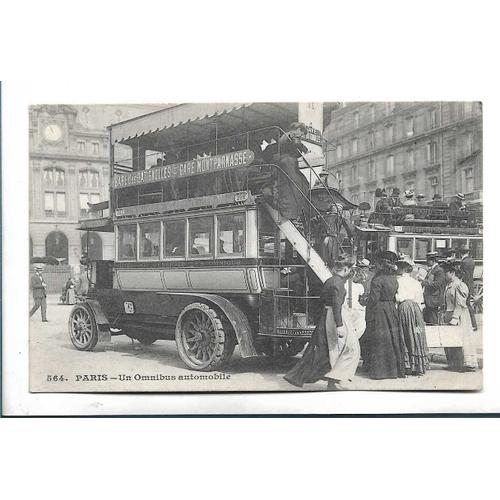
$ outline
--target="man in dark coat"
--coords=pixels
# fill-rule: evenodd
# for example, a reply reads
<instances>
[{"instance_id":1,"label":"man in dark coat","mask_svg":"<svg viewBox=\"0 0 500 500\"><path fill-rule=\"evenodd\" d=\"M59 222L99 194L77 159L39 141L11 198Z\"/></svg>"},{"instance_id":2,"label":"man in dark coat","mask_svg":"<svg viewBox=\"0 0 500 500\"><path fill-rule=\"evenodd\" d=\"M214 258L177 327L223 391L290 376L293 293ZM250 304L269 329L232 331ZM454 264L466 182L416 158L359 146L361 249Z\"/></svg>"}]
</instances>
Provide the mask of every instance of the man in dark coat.
<instances>
[{"instance_id":1,"label":"man in dark coat","mask_svg":"<svg viewBox=\"0 0 500 500\"><path fill-rule=\"evenodd\" d=\"M474 311L472 305L472 298L474 291L474 274L475 264L474 259L470 256L469 252L469 248L465 247L458 250L461 258L460 264L460 268L463 274L462 281L467 285L469 292L467 300L467 304L471 318L472 328L477 331L477 324Z\"/></svg>"},{"instance_id":2,"label":"man in dark coat","mask_svg":"<svg viewBox=\"0 0 500 500\"><path fill-rule=\"evenodd\" d=\"M448 208L448 204L442 200L442 196L440 194L436 193L437 194L434 194L431 204L432 207L439 208Z\"/></svg>"},{"instance_id":3,"label":"man in dark coat","mask_svg":"<svg viewBox=\"0 0 500 500\"><path fill-rule=\"evenodd\" d=\"M460 211L466 210L466 206L464 201L466 196L462 193L457 193L453 199L451 201L449 206L451 210Z\"/></svg>"},{"instance_id":4,"label":"man in dark coat","mask_svg":"<svg viewBox=\"0 0 500 500\"><path fill-rule=\"evenodd\" d=\"M391 196L389 200L389 203L392 208L401 207L402 207L402 203L400 197L400 192L399 188L395 187L396 188L393 188Z\"/></svg>"},{"instance_id":5,"label":"man in dark coat","mask_svg":"<svg viewBox=\"0 0 500 500\"><path fill-rule=\"evenodd\" d=\"M46 284L43 279L42 273L43 265L39 264L35 264L35 273L32 275L30 283L33 295L34 301L34 305L30 312L30 318L40 307L41 309L42 322L47 322L46 313Z\"/></svg>"},{"instance_id":6,"label":"man in dark coat","mask_svg":"<svg viewBox=\"0 0 500 500\"><path fill-rule=\"evenodd\" d=\"M444 292L446 281L445 273L438 263L438 252L428 252L427 257L428 272L422 283L424 295L424 299L425 307L423 313L424 319L427 324L435 325L439 323L439 309L444 303Z\"/></svg>"}]
</instances>

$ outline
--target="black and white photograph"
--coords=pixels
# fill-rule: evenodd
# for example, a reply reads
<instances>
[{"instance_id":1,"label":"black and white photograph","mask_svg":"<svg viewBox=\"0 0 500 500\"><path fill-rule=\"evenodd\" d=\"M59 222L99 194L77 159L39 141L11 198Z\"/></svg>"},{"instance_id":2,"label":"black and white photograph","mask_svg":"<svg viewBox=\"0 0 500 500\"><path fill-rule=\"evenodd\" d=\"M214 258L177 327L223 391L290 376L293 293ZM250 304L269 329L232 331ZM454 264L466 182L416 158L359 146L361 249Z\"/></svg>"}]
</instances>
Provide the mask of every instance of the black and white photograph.
<instances>
[{"instance_id":1,"label":"black and white photograph","mask_svg":"<svg viewBox=\"0 0 500 500\"><path fill-rule=\"evenodd\" d=\"M335 101L327 102L206 102L171 104L34 104L29 107L29 198L30 306L29 384L31 392L163 392L413 390L477 391L482 389L483 335L483 104L478 101Z\"/></svg>"}]
</instances>

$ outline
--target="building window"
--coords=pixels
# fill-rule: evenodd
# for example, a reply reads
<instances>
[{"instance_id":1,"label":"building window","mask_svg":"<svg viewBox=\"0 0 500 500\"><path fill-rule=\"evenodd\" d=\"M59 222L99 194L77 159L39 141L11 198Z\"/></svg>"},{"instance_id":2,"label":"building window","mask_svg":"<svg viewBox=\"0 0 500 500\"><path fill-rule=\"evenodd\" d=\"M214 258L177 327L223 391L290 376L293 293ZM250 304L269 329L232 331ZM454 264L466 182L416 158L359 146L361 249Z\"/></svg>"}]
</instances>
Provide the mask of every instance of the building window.
<instances>
[{"instance_id":1,"label":"building window","mask_svg":"<svg viewBox=\"0 0 500 500\"><path fill-rule=\"evenodd\" d=\"M63 217L66 215L65 192L58 192L46 191L44 194L44 208L46 217Z\"/></svg>"},{"instance_id":2,"label":"building window","mask_svg":"<svg viewBox=\"0 0 500 500\"><path fill-rule=\"evenodd\" d=\"M342 145L340 144L338 145L337 146L337 160L340 161L342 160Z\"/></svg>"},{"instance_id":3,"label":"building window","mask_svg":"<svg viewBox=\"0 0 500 500\"><path fill-rule=\"evenodd\" d=\"M48 187L65 187L65 172L61 168L51 167L44 169L43 174L44 184Z\"/></svg>"},{"instance_id":4,"label":"building window","mask_svg":"<svg viewBox=\"0 0 500 500\"><path fill-rule=\"evenodd\" d=\"M386 137L386 142L389 143L393 141L394 128L392 124L388 124L385 129Z\"/></svg>"},{"instance_id":5,"label":"building window","mask_svg":"<svg viewBox=\"0 0 500 500\"><path fill-rule=\"evenodd\" d=\"M147 223L139 224L140 234L139 257L141 259L159 259L160 251L160 222L149 222Z\"/></svg>"},{"instance_id":6,"label":"building window","mask_svg":"<svg viewBox=\"0 0 500 500\"><path fill-rule=\"evenodd\" d=\"M431 142L427 144L427 163L431 165L437 163L438 159L437 150L437 143L435 142Z\"/></svg>"},{"instance_id":7,"label":"building window","mask_svg":"<svg viewBox=\"0 0 500 500\"><path fill-rule=\"evenodd\" d=\"M359 112L357 111L356 110L353 114L354 128L359 128Z\"/></svg>"},{"instance_id":8,"label":"building window","mask_svg":"<svg viewBox=\"0 0 500 500\"><path fill-rule=\"evenodd\" d=\"M217 237L218 243L217 254L219 257L232 256L244 256L245 238L245 216L243 212L238 214L226 215L217 217Z\"/></svg>"},{"instance_id":9,"label":"building window","mask_svg":"<svg viewBox=\"0 0 500 500\"><path fill-rule=\"evenodd\" d=\"M407 137L412 137L414 134L414 118L412 117L408 117L410 118L406 118L405 123L405 132Z\"/></svg>"},{"instance_id":10,"label":"building window","mask_svg":"<svg viewBox=\"0 0 500 500\"><path fill-rule=\"evenodd\" d=\"M463 170L463 192L466 193L472 193L474 190L474 169L472 168L467 168Z\"/></svg>"},{"instance_id":11,"label":"building window","mask_svg":"<svg viewBox=\"0 0 500 500\"><path fill-rule=\"evenodd\" d=\"M186 224L184 220L179 220L175 221L164 221L164 258L177 258L181 257L184 258L186 254L185 247L185 228Z\"/></svg>"},{"instance_id":12,"label":"building window","mask_svg":"<svg viewBox=\"0 0 500 500\"><path fill-rule=\"evenodd\" d=\"M359 204L359 194L357 193L353 193L351 197L351 202L357 205Z\"/></svg>"},{"instance_id":13,"label":"building window","mask_svg":"<svg viewBox=\"0 0 500 500\"><path fill-rule=\"evenodd\" d=\"M83 170L79 172L79 187L84 189L91 188L99 188L99 174L97 171L86 169L88 170Z\"/></svg>"},{"instance_id":14,"label":"building window","mask_svg":"<svg viewBox=\"0 0 500 500\"><path fill-rule=\"evenodd\" d=\"M357 165L353 165L351 168L351 181L352 185L355 185L359 183L358 169Z\"/></svg>"},{"instance_id":15,"label":"building window","mask_svg":"<svg viewBox=\"0 0 500 500\"><path fill-rule=\"evenodd\" d=\"M342 133L343 123L343 122L342 118L340 118L337 123L336 130L338 135Z\"/></svg>"},{"instance_id":16,"label":"building window","mask_svg":"<svg viewBox=\"0 0 500 500\"><path fill-rule=\"evenodd\" d=\"M342 172L341 170L337 170L334 175L337 180L339 189L342 187Z\"/></svg>"},{"instance_id":17,"label":"building window","mask_svg":"<svg viewBox=\"0 0 500 500\"><path fill-rule=\"evenodd\" d=\"M386 159L386 176L388 176L389 177L394 175L394 157L393 155L389 155Z\"/></svg>"},{"instance_id":18,"label":"building window","mask_svg":"<svg viewBox=\"0 0 500 500\"><path fill-rule=\"evenodd\" d=\"M375 167L375 163L373 159L370 159L368 163L367 180L370 181L375 180L375 174L376 176Z\"/></svg>"},{"instance_id":19,"label":"building window","mask_svg":"<svg viewBox=\"0 0 500 500\"><path fill-rule=\"evenodd\" d=\"M80 209L80 218L88 217L89 213L89 208L88 203L94 204L100 201L100 193L79 193Z\"/></svg>"},{"instance_id":20,"label":"building window","mask_svg":"<svg viewBox=\"0 0 500 500\"><path fill-rule=\"evenodd\" d=\"M189 239L190 257L210 257L213 253L213 217L200 217L200 218L189 219Z\"/></svg>"},{"instance_id":21,"label":"building window","mask_svg":"<svg viewBox=\"0 0 500 500\"><path fill-rule=\"evenodd\" d=\"M368 136L368 141L370 150L371 149L375 148L375 135L374 131L369 131Z\"/></svg>"},{"instance_id":22,"label":"building window","mask_svg":"<svg viewBox=\"0 0 500 500\"><path fill-rule=\"evenodd\" d=\"M433 197L434 195L439 193L439 185L438 178L434 176L429 179L430 187L430 196Z\"/></svg>"},{"instance_id":23,"label":"building window","mask_svg":"<svg viewBox=\"0 0 500 500\"><path fill-rule=\"evenodd\" d=\"M465 135L464 140L464 152L465 156L470 156L473 152L473 135L470 131Z\"/></svg>"},{"instance_id":24,"label":"building window","mask_svg":"<svg viewBox=\"0 0 500 500\"><path fill-rule=\"evenodd\" d=\"M375 105L373 104L371 105L370 106L370 117L372 122L374 122L376 117L376 112Z\"/></svg>"},{"instance_id":25,"label":"building window","mask_svg":"<svg viewBox=\"0 0 500 500\"><path fill-rule=\"evenodd\" d=\"M118 226L118 260L136 260L137 238L137 228L135 224L131 225Z\"/></svg>"},{"instance_id":26,"label":"building window","mask_svg":"<svg viewBox=\"0 0 500 500\"><path fill-rule=\"evenodd\" d=\"M356 155L358 152L358 140L357 138L353 138L351 141L351 155Z\"/></svg>"},{"instance_id":27,"label":"building window","mask_svg":"<svg viewBox=\"0 0 500 500\"><path fill-rule=\"evenodd\" d=\"M386 112L387 114L391 114L394 112L395 108L395 103L393 102L386 102L385 105Z\"/></svg>"},{"instance_id":28,"label":"building window","mask_svg":"<svg viewBox=\"0 0 500 500\"><path fill-rule=\"evenodd\" d=\"M65 234L60 231L55 231L50 233L47 237L45 241L45 255L56 258L61 264L66 264L68 260L68 240Z\"/></svg>"},{"instance_id":29,"label":"building window","mask_svg":"<svg viewBox=\"0 0 500 500\"><path fill-rule=\"evenodd\" d=\"M92 145L92 154L95 155L99 155L100 150L98 142L93 142Z\"/></svg>"},{"instance_id":30,"label":"building window","mask_svg":"<svg viewBox=\"0 0 500 500\"><path fill-rule=\"evenodd\" d=\"M413 149L409 149L407 152L406 156L407 162L407 169L409 170L413 170L415 167L415 156L414 151Z\"/></svg>"},{"instance_id":31,"label":"building window","mask_svg":"<svg viewBox=\"0 0 500 500\"><path fill-rule=\"evenodd\" d=\"M433 109L429 110L429 128L431 128L432 129L437 127L437 111L435 108L431 108Z\"/></svg>"},{"instance_id":32,"label":"building window","mask_svg":"<svg viewBox=\"0 0 500 500\"><path fill-rule=\"evenodd\" d=\"M77 149L79 153L85 153L86 145L85 141L77 141Z\"/></svg>"}]
</instances>

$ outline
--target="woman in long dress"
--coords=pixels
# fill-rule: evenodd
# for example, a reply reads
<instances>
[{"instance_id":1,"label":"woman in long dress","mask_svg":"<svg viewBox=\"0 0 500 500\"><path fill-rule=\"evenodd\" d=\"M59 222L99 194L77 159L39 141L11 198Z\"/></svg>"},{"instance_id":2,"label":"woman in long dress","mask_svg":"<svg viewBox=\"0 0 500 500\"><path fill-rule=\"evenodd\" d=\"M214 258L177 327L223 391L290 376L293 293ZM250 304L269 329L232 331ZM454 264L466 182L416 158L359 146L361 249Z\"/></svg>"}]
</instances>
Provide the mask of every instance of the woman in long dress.
<instances>
[{"instance_id":1,"label":"woman in long dress","mask_svg":"<svg viewBox=\"0 0 500 500\"><path fill-rule=\"evenodd\" d=\"M428 352L425 331L425 324L422 313L421 307L424 302L423 291L422 287L418 281L411 276L413 269L413 263L407 260L402 260L397 262L398 272L398 288L395 299L398 305L399 323L401 333L403 337L405 347L404 356L406 375L423 375L429 367Z\"/></svg>"},{"instance_id":2,"label":"woman in long dress","mask_svg":"<svg viewBox=\"0 0 500 500\"><path fill-rule=\"evenodd\" d=\"M446 355L449 369L453 371L474 371L478 368L478 364L476 352L476 341L473 330L467 302L469 291L467 286L459 277L460 270L456 268L453 263L444 263L442 265L446 277L447 283L444 294L445 304L444 322L457 327L463 339L463 347L449 347L445 348Z\"/></svg>"},{"instance_id":3,"label":"woman in long dress","mask_svg":"<svg viewBox=\"0 0 500 500\"><path fill-rule=\"evenodd\" d=\"M332 267L333 276L324 283L320 296L320 300L322 307L321 316L318 320L315 330L301 359L285 376L285 380L298 387L302 387L304 383L313 383L325 378L328 382L327 390L337 390L345 388L344 383L352 379L356 371L360 357L359 341L348 319L343 317L342 308L346 295L345 282L350 270L351 264L347 259L341 258L334 263Z\"/></svg>"},{"instance_id":4,"label":"woman in long dress","mask_svg":"<svg viewBox=\"0 0 500 500\"><path fill-rule=\"evenodd\" d=\"M370 378L374 379L405 378L404 357L404 345L400 332L398 315L396 307L395 298L398 288L398 283L395 275L397 255L389 251L383 251L378 256L378 271L372 280L366 310L366 320L367 326L363 341L365 345L367 361L367 371Z\"/></svg>"}]
</instances>

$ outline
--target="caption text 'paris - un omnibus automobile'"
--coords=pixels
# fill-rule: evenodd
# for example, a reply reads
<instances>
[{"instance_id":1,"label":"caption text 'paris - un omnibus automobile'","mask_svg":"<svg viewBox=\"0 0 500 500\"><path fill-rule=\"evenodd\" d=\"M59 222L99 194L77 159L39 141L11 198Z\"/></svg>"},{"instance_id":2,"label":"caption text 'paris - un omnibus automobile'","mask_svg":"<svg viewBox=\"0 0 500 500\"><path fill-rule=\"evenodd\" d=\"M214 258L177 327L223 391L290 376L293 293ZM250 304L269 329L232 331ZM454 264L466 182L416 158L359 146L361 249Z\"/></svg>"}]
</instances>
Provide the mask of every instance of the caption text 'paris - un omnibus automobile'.
<instances>
[{"instance_id":1,"label":"caption text 'paris - un omnibus automobile'","mask_svg":"<svg viewBox=\"0 0 500 500\"><path fill-rule=\"evenodd\" d=\"M89 291L84 301L73 308L69 321L70 338L78 350L93 350L98 342L109 343L111 335L126 335L148 345L160 339L175 339L180 357L189 368L200 370L218 370L231 355L237 344L242 358L264 354L271 356L293 356L302 349L313 331L321 284L332 275L324 262L339 252L352 252L352 231L348 221L356 206L326 186L304 156L299 160L311 179L306 190L299 193L305 208L302 221L299 225L281 216L274 203L278 195L275 178L288 175L278 164L262 157L266 145L279 145L288 126L299 119L297 104L252 103L236 105L180 105L110 126L111 178L109 203L98 204L93 208L103 211L102 216L81 222L81 229L89 231L112 231L115 235L115 260L89 262ZM317 131L309 127L304 143L317 141Z\"/></svg>"}]
</instances>

